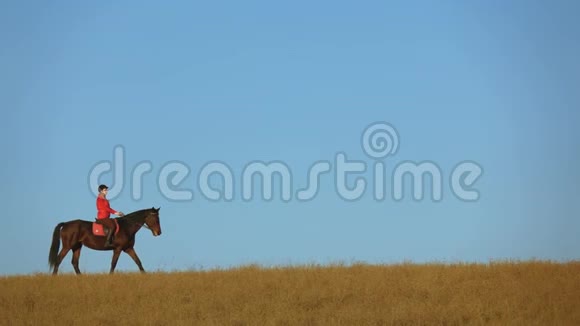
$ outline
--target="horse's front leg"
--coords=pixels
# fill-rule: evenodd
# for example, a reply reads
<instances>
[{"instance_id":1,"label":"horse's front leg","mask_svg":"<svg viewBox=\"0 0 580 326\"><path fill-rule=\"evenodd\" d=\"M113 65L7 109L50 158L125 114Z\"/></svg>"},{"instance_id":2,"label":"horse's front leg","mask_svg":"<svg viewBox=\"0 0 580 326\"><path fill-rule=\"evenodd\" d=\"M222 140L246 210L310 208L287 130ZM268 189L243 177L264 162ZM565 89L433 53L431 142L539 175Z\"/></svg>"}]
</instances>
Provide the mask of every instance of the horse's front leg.
<instances>
[{"instance_id":1,"label":"horse's front leg","mask_svg":"<svg viewBox=\"0 0 580 326\"><path fill-rule=\"evenodd\" d=\"M139 268L139 269L143 274L145 271L138 256L133 248L126 248L124 251L132 258Z\"/></svg>"},{"instance_id":2,"label":"horse's front leg","mask_svg":"<svg viewBox=\"0 0 580 326\"><path fill-rule=\"evenodd\" d=\"M117 248L115 248L114 251L111 264L110 273L111 274L113 274L119 257L121 252L121 250Z\"/></svg>"}]
</instances>

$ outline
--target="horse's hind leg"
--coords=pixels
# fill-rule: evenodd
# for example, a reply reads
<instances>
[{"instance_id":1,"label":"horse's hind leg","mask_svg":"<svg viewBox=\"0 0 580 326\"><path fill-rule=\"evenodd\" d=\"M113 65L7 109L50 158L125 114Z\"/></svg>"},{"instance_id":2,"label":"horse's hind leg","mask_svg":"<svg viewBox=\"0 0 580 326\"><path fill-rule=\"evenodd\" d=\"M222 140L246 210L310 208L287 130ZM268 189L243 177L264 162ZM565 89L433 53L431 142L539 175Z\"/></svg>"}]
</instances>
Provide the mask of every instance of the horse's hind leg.
<instances>
[{"instance_id":1,"label":"horse's hind leg","mask_svg":"<svg viewBox=\"0 0 580 326\"><path fill-rule=\"evenodd\" d=\"M59 266L64 258L66 256L70 249L69 247L63 246L63 247L59 253L57 260L54 266L54 269L52 274L55 275L59 272L58 271Z\"/></svg>"},{"instance_id":2,"label":"horse's hind leg","mask_svg":"<svg viewBox=\"0 0 580 326\"><path fill-rule=\"evenodd\" d=\"M72 263L73 266L76 274L81 274L79 267L79 260L82 247L82 245L79 245L72 249L73 250Z\"/></svg>"}]
</instances>

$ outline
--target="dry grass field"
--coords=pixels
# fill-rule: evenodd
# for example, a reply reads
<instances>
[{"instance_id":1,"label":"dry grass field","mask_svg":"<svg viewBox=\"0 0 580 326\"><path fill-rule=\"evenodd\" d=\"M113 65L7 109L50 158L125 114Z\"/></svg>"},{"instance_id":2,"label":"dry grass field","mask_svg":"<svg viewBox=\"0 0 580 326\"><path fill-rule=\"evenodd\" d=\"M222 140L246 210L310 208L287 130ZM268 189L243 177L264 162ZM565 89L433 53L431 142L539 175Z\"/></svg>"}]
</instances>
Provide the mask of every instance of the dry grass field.
<instances>
[{"instance_id":1,"label":"dry grass field","mask_svg":"<svg viewBox=\"0 0 580 326\"><path fill-rule=\"evenodd\" d=\"M580 262L561 263L533 261L529 262L494 262L486 264L404 264L374 266L364 264L325 266L307 266L268 268L252 266L223 270L139 274L135 273L64 275L52 276L48 275L8 276L0 278L0 324L5 325L469 325L580 325Z\"/></svg>"}]
</instances>

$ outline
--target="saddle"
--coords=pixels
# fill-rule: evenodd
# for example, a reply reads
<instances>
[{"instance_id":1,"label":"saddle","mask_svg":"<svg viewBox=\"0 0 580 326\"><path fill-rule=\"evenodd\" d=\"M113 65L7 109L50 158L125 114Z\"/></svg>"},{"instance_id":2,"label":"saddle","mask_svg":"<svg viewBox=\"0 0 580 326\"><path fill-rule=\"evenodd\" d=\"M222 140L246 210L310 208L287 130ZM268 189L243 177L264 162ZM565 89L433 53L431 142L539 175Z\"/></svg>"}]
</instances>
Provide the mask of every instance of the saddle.
<instances>
[{"instance_id":1,"label":"saddle","mask_svg":"<svg viewBox=\"0 0 580 326\"><path fill-rule=\"evenodd\" d=\"M96 222L93 222L92 225L92 231L93 235L98 236L104 236L106 235L104 231L104 226ZM113 219L113 222L114 220L116 226L114 236L115 234L116 236L119 231L119 225L116 219Z\"/></svg>"}]
</instances>

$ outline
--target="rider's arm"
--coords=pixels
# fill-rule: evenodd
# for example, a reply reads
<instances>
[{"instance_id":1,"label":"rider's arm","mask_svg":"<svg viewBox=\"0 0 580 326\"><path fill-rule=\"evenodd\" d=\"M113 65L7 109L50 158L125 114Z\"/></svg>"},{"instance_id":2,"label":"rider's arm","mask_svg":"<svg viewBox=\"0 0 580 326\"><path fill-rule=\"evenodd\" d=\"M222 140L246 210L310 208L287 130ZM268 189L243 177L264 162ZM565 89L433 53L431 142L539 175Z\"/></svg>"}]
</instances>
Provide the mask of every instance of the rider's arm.
<instances>
[{"instance_id":1,"label":"rider's arm","mask_svg":"<svg viewBox=\"0 0 580 326\"><path fill-rule=\"evenodd\" d=\"M117 214L117 211L111 208L108 200L102 198L98 198L98 210L106 211L107 212L113 214Z\"/></svg>"}]
</instances>

